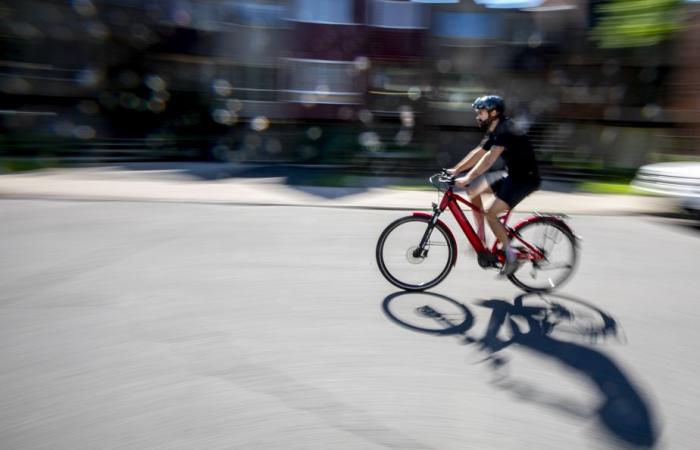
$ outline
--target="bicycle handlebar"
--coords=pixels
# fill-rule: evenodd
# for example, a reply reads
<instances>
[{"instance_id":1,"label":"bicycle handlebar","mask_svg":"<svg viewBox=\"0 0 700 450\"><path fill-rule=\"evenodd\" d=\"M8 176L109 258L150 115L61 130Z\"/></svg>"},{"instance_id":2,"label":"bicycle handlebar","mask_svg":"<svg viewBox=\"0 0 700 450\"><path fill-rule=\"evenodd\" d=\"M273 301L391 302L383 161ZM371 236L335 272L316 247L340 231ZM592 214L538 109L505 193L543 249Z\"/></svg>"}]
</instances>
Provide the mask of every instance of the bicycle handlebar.
<instances>
[{"instance_id":1,"label":"bicycle handlebar","mask_svg":"<svg viewBox=\"0 0 700 450\"><path fill-rule=\"evenodd\" d=\"M448 172L447 169L441 169L441 171L433 175L429 178L429 182L439 190L445 192L453 187L455 183L455 177Z\"/></svg>"}]
</instances>

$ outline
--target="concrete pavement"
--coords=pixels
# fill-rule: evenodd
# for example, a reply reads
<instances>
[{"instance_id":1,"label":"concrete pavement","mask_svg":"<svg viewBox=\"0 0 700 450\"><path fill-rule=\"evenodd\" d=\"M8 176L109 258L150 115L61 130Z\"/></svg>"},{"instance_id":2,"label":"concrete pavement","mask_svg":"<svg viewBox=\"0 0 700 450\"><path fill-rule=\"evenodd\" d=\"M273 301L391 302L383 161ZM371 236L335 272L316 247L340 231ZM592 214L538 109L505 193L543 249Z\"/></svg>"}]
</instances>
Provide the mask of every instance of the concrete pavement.
<instances>
[{"instance_id":1,"label":"concrete pavement","mask_svg":"<svg viewBox=\"0 0 700 450\"><path fill-rule=\"evenodd\" d=\"M287 185L284 178L247 178L235 177L203 179L192 175L192 171L174 168L147 170L130 170L118 167L55 169L0 175L0 198L32 198L107 201L179 202L254 205L283 205L350 208L399 209L429 209L431 202L438 201L436 190L415 190L399 188L345 188ZM523 212L531 211L605 215L662 213L670 211L673 206L667 199L646 196L589 194L577 192L558 192L545 182L542 189L522 202L516 210Z\"/></svg>"},{"instance_id":2,"label":"concrete pavement","mask_svg":"<svg viewBox=\"0 0 700 450\"><path fill-rule=\"evenodd\" d=\"M434 450L693 449L700 438L696 422L699 400L697 302L697 233L646 216L573 216L575 230L584 236L579 271L559 293L524 297L514 285L479 267L462 237L457 265L443 283L429 293L400 293L381 276L374 261L375 242L382 229L403 212L395 211L144 202L48 201L30 199L0 201L0 361L0 443L7 449L180 448L184 449L333 450L429 449ZM464 326L461 334L438 336L433 332L447 327L447 319ZM415 310L426 305L445 316L445 323ZM542 315L543 301L550 302L552 315ZM545 322L552 328L548 335L540 331Z\"/></svg>"}]
</instances>

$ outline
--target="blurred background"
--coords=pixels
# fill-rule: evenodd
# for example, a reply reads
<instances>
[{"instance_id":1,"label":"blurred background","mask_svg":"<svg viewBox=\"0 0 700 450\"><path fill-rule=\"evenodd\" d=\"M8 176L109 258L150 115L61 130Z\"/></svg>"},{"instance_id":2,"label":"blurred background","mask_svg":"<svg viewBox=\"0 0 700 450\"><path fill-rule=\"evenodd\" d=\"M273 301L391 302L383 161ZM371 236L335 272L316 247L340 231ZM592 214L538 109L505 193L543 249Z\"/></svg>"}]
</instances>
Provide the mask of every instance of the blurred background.
<instances>
[{"instance_id":1,"label":"blurred background","mask_svg":"<svg viewBox=\"0 0 700 450\"><path fill-rule=\"evenodd\" d=\"M543 449L698 448L700 329L698 325L700 189L700 1L667 0L0 0L0 341L0 448L85 448L402 449ZM529 296L480 268L462 243L457 269L434 292L403 295L384 280L374 263L377 235L407 209L428 208L436 193L372 187L417 187L439 168L454 164L481 141L470 104L487 92L505 96L508 114L530 132L546 183L516 213L536 210L571 213L573 229L585 238L579 270L560 295ZM648 196L574 195L592 185L626 188L644 164L697 161L684 175L648 171L641 181L656 186L680 185L678 195L693 197L683 208L697 212L691 224ZM460 333L437 338L447 325Z\"/></svg>"},{"instance_id":2,"label":"blurred background","mask_svg":"<svg viewBox=\"0 0 700 450\"><path fill-rule=\"evenodd\" d=\"M474 98L487 92L505 96L509 114L530 131L546 178L566 180L629 180L639 166L651 162L700 159L700 3L682 0L481 0L477 1L325 0L0 0L0 169L6 172L43 167L147 161L214 161L275 166L304 165L332 175L407 176L422 175L453 163L479 142L471 104Z\"/></svg>"}]
</instances>

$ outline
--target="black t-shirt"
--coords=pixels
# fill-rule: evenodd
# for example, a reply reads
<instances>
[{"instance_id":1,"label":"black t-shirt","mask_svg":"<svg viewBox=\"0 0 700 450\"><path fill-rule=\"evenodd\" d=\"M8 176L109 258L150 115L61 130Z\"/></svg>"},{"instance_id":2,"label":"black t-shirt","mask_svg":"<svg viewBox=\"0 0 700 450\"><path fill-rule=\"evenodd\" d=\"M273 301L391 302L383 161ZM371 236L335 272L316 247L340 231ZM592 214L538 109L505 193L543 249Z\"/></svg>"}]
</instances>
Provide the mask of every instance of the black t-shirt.
<instances>
[{"instance_id":1,"label":"black t-shirt","mask_svg":"<svg viewBox=\"0 0 700 450\"><path fill-rule=\"evenodd\" d=\"M494 146L501 146L505 148L501 154L506 164L509 176L514 180L521 181L539 181L540 179L534 151L525 133L509 118L502 118L492 132L488 132L482 140L480 145L484 150L488 151Z\"/></svg>"}]
</instances>

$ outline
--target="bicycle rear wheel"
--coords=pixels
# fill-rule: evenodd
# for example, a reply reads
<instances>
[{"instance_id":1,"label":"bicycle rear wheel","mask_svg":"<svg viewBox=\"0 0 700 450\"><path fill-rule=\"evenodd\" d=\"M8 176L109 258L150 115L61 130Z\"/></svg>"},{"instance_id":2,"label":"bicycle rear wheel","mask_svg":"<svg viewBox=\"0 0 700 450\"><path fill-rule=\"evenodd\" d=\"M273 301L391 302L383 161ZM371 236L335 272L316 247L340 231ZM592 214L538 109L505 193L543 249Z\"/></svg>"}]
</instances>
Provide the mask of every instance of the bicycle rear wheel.
<instances>
[{"instance_id":1,"label":"bicycle rear wheel","mask_svg":"<svg viewBox=\"0 0 700 450\"><path fill-rule=\"evenodd\" d=\"M545 255L544 259L527 261L520 266L516 272L508 277L510 281L527 292L542 292L551 291L559 287L570 278L576 267L578 255L578 246L576 238L564 223L544 217L531 221L515 229L521 239L539 250ZM512 244L518 247L518 240L513 238Z\"/></svg>"},{"instance_id":2,"label":"bicycle rear wheel","mask_svg":"<svg viewBox=\"0 0 700 450\"><path fill-rule=\"evenodd\" d=\"M380 235L376 248L376 260L382 274L389 282L404 290L419 291L431 288L438 284L447 276L454 264L456 256L456 247L449 232L442 223L438 223L432 228L428 242L422 255L419 248L420 242L430 224L430 217L407 216L399 219L391 223Z\"/></svg>"}]
</instances>

